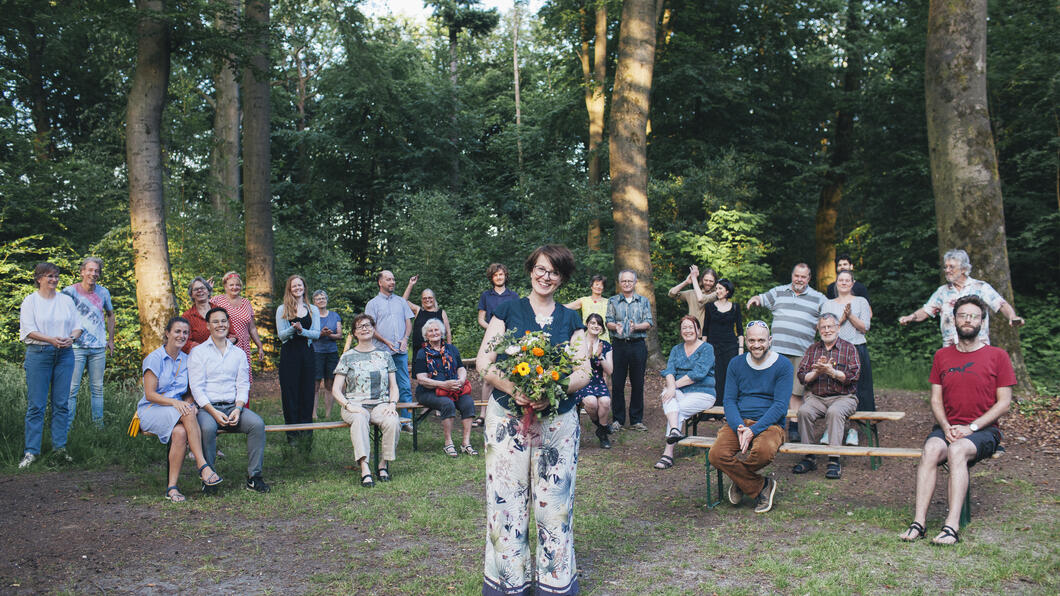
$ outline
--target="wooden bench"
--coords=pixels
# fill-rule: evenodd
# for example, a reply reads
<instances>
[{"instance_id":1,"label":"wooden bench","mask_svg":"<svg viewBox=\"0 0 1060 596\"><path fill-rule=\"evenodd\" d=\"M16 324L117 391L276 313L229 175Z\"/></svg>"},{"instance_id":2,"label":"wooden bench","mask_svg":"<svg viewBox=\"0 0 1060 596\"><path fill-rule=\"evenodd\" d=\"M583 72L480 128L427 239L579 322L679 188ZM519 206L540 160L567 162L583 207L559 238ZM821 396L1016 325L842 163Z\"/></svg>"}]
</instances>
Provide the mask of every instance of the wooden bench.
<instances>
[{"instance_id":1,"label":"wooden bench","mask_svg":"<svg viewBox=\"0 0 1060 596\"><path fill-rule=\"evenodd\" d=\"M899 421L905 417L905 412L899 411L856 411L847 420L859 424L867 438L868 447L879 447L879 440L876 423L886 421ZM686 433L691 436L698 435L698 423L709 420L724 420L724 408L720 406L715 406L687 419L685 423ZM869 455L871 469L878 469L881 463L880 455ZM797 410L791 409L786 414L787 419L797 419Z\"/></svg>"}]
</instances>

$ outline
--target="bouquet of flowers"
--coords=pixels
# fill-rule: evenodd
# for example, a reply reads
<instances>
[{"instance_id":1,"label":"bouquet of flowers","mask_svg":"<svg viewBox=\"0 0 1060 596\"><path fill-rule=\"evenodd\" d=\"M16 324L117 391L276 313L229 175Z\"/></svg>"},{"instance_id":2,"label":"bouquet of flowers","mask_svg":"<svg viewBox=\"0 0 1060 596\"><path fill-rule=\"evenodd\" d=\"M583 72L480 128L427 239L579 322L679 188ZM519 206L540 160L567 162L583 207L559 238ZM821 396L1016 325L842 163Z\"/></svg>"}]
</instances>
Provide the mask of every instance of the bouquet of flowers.
<instances>
[{"instance_id":1,"label":"bouquet of flowers","mask_svg":"<svg viewBox=\"0 0 1060 596\"><path fill-rule=\"evenodd\" d=\"M510 331L492 341L490 348L498 354L506 354L508 358L497 362L494 366L510 380L521 393L534 402L548 400L550 406L542 410L535 410L529 407L523 408L513 403L516 412L522 417L521 432L525 433L535 418L540 419L555 412L561 400L566 397L569 384L569 376L574 369L576 349L567 341L554 346L549 342L550 334L545 331L532 332L527 330L521 337Z\"/></svg>"}]
</instances>

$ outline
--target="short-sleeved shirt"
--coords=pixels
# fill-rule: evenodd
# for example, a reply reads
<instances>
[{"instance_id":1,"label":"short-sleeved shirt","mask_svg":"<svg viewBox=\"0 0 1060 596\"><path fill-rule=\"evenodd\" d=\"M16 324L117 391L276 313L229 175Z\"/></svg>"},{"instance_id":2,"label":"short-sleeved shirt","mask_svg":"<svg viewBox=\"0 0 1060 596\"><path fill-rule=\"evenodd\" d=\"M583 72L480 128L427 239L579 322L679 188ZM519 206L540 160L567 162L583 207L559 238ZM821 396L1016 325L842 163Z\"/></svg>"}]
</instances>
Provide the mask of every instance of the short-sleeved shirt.
<instances>
[{"instance_id":1,"label":"short-sleeved shirt","mask_svg":"<svg viewBox=\"0 0 1060 596\"><path fill-rule=\"evenodd\" d=\"M692 289L680 291L676 299L687 303L688 309L688 314L694 317L701 325L701 329L703 323L706 305L716 300L717 294L713 292L709 293L703 293L703 300L697 300L695 290Z\"/></svg>"},{"instance_id":2,"label":"short-sleeved shirt","mask_svg":"<svg viewBox=\"0 0 1060 596\"><path fill-rule=\"evenodd\" d=\"M29 334L34 332L51 337L70 337L74 331L81 328L81 320L72 300L68 295L58 292L51 298L45 298L36 291L27 296L21 303L20 314L20 327L19 336L20 340L27 344L48 345L47 342L28 338Z\"/></svg>"},{"instance_id":3,"label":"short-sleeved shirt","mask_svg":"<svg viewBox=\"0 0 1060 596\"><path fill-rule=\"evenodd\" d=\"M317 339L313 340L312 346L315 353L333 353L339 351L334 339L322 335ZM325 326L334 332L341 321L339 314L334 311L329 311L327 316L321 317L320 324L322 330Z\"/></svg>"},{"instance_id":4,"label":"short-sleeved shirt","mask_svg":"<svg viewBox=\"0 0 1060 596\"><path fill-rule=\"evenodd\" d=\"M68 286L62 292L71 297L80 316L83 333L74 343L74 348L105 348L108 340L105 317L105 313L114 312L110 292L100 284L95 285L92 292L85 292L80 283Z\"/></svg>"},{"instance_id":5,"label":"short-sleeved shirt","mask_svg":"<svg viewBox=\"0 0 1060 596\"><path fill-rule=\"evenodd\" d=\"M954 346L948 346L937 351L934 356L930 378L931 385L941 385L944 410L949 424L968 424L990 409L997 401L997 388L1016 385L1017 381L1009 355L1004 350L991 346L984 346L972 352L961 352Z\"/></svg>"},{"instance_id":6,"label":"short-sleeved shirt","mask_svg":"<svg viewBox=\"0 0 1060 596\"><path fill-rule=\"evenodd\" d=\"M375 331L394 345L399 347L402 340L406 338L406 328L408 321L414 316L406 300L401 296L395 294L385 295L380 292L366 304L365 312L375 320ZM378 340L373 340L374 345L388 354L404 354L408 351L392 351L382 342Z\"/></svg>"},{"instance_id":7,"label":"short-sleeved shirt","mask_svg":"<svg viewBox=\"0 0 1060 596\"><path fill-rule=\"evenodd\" d=\"M175 360L167 353L163 345L150 353L144 360L142 366L142 375L149 370L156 376L157 380L156 392L168 398L179 399L188 391L189 386L188 365L188 355L180 350ZM150 403L144 395L139 402L137 408Z\"/></svg>"},{"instance_id":8,"label":"short-sleeved shirt","mask_svg":"<svg viewBox=\"0 0 1060 596\"><path fill-rule=\"evenodd\" d=\"M521 336L527 331L547 331L550 335L550 344L554 346L569 341L574 332L584 328L579 315L575 312L556 302L550 321L543 325L539 324L527 297L502 304L495 312L495 316L505 322L505 331L514 331L516 336ZM499 405L507 409L511 408L511 396L495 388L492 395ZM574 395L568 394L559 404L557 413L562 414L570 410L578 401ZM499 362L507 359L508 355L502 353L497 356Z\"/></svg>"},{"instance_id":9,"label":"short-sleeved shirt","mask_svg":"<svg viewBox=\"0 0 1060 596\"><path fill-rule=\"evenodd\" d=\"M968 277L960 290L950 283L940 286L932 295L922 308L927 313L933 317L939 314L940 320L940 330L942 335L943 347L954 345L957 340L956 326L953 314L953 306L957 299L964 296L976 296L983 300L994 312L998 311L1005 302L1002 296L988 283ZM985 344L989 344L989 312L983 319L978 339Z\"/></svg>"},{"instance_id":10,"label":"short-sleeved shirt","mask_svg":"<svg viewBox=\"0 0 1060 596\"><path fill-rule=\"evenodd\" d=\"M499 294L492 288L483 292L478 303L477 310L485 311L485 319L488 324L496 313L497 308L502 304L506 302L519 299L519 294L506 287L504 292Z\"/></svg>"},{"instance_id":11,"label":"short-sleeved shirt","mask_svg":"<svg viewBox=\"0 0 1060 596\"><path fill-rule=\"evenodd\" d=\"M775 287L765 293L759 295L762 305L773 312L773 320L771 330L773 351L786 356L801 356L815 339L817 322L825 299L824 295L808 286L801 294L796 294L790 284Z\"/></svg>"},{"instance_id":12,"label":"short-sleeved shirt","mask_svg":"<svg viewBox=\"0 0 1060 596\"><path fill-rule=\"evenodd\" d=\"M841 324L838 337L855 345L866 344L865 334L857 330L848 319ZM853 296L851 302L851 313L866 324L870 324L872 312L868 302L865 298L858 296ZM840 319L845 309L844 305L833 299L828 301L822 306L821 314L830 313Z\"/></svg>"},{"instance_id":13,"label":"short-sleeved shirt","mask_svg":"<svg viewBox=\"0 0 1060 596\"><path fill-rule=\"evenodd\" d=\"M645 296L635 293L628 300L624 295L620 294L610 297L608 303L605 322L618 324L620 331L613 333L612 338L625 340L646 338L647 330L631 331L623 336L622 329L631 329L634 324L650 323L654 327L654 322L650 302Z\"/></svg>"},{"instance_id":14,"label":"short-sleeved shirt","mask_svg":"<svg viewBox=\"0 0 1060 596\"><path fill-rule=\"evenodd\" d=\"M680 388L682 392L690 393L694 392L715 395L715 358L713 346L709 343L703 342L690 356L686 355L684 344L678 344L672 348L666 366L659 374L664 378L668 375L673 375L676 381L685 376L692 380L691 384Z\"/></svg>"},{"instance_id":15,"label":"short-sleeved shirt","mask_svg":"<svg viewBox=\"0 0 1060 596\"><path fill-rule=\"evenodd\" d=\"M355 402L371 400L389 401L389 373L397 371L392 357L388 352L381 350L374 350L370 352L362 352L354 348L342 354L333 374L342 375L346 377L344 392L346 399Z\"/></svg>"}]
</instances>

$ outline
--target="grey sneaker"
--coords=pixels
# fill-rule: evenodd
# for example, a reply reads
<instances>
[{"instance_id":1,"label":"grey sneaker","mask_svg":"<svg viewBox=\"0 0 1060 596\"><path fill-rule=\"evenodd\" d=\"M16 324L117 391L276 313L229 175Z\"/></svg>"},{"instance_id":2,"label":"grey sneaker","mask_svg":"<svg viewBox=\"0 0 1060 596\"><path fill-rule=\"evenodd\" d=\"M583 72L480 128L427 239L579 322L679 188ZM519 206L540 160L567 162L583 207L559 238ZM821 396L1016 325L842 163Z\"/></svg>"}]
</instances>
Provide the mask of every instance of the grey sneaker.
<instances>
[{"instance_id":1,"label":"grey sneaker","mask_svg":"<svg viewBox=\"0 0 1060 596\"><path fill-rule=\"evenodd\" d=\"M28 467L36 460L37 456L32 453L26 452L21 460L18 465L18 469L24 469Z\"/></svg>"},{"instance_id":2,"label":"grey sneaker","mask_svg":"<svg viewBox=\"0 0 1060 596\"><path fill-rule=\"evenodd\" d=\"M623 430L623 428L622 424L617 422L618 421L613 421L610 426L610 432L615 433Z\"/></svg>"},{"instance_id":3,"label":"grey sneaker","mask_svg":"<svg viewBox=\"0 0 1060 596\"><path fill-rule=\"evenodd\" d=\"M261 493L270 493L271 487L264 482L264 481L261 475L247 478L246 489Z\"/></svg>"},{"instance_id":4,"label":"grey sneaker","mask_svg":"<svg viewBox=\"0 0 1060 596\"><path fill-rule=\"evenodd\" d=\"M845 440L845 444L851 446L857 446L859 443L859 438L858 433L856 429L850 428L847 433Z\"/></svg>"},{"instance_id":5,"label":"grey sneaker","mask_svg":"<svg viewBox=\"0 0 1060 596\"><path fill-rule=\"evenodd\" d=\"M771 510L773 506L773 501L777 486L776 481L770 477L766 477L764 486L755 500L755 505L754 509L755 513L765 513Z\"/></svg>"},{"instance_id":6,"label":"grey sneaker","mask_svg":"<svg viewBox=\"0 0 1060 596\"><path fill-rule=\"evenodd\" d=\"M631 427L633 430L642 431L647 431L649 430L647 426L642 422L637 422L639 423L632 424Z\"/></svg>"},{"instance_id":7,"label":"grey sneaker","mask_svg":"<svg viewBox=\"0 0 1060 596\"><path fill-rule=\"evenodd\" d=\"M744 494L738 487L734 481L730 485L728 492L728 498L731 504L738 506L741 502L743 498Z\"/></svg>"}]
</instances>

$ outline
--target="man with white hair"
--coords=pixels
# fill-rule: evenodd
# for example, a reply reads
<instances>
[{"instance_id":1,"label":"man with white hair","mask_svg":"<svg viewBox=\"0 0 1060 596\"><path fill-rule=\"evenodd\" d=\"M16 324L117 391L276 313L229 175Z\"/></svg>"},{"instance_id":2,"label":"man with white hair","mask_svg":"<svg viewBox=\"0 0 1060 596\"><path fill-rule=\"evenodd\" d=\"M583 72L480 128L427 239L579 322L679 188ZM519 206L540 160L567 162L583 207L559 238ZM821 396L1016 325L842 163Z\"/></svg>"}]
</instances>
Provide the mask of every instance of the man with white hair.
<instances>
[{"instance_id":1,"label":"man with white hair","mask_svg":"<svg viewBox=\"0 0 1060 596\"><path fill-rule=\"evenodd\" d=\"M967 252L960 249L954 249L946 252L943 258L943 269L947 283L939 287L922 307L910 314L899 318L899 324L905 325L939 315L943 347L954 345L957 339L957 331L953 311L957 299L966 296L977 296L994 312L1002 312L1014 327L1022 326L1025 322L1023 318L1017 316L1013 308L990 284L970 277L972 267ZM989 345L989 319L987 315L984 319L979 332L979 338L982 343Z\"/></svg>"}]
</instances>

